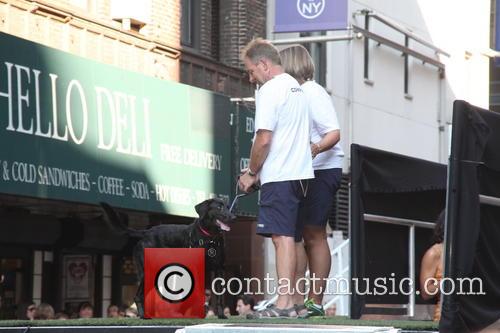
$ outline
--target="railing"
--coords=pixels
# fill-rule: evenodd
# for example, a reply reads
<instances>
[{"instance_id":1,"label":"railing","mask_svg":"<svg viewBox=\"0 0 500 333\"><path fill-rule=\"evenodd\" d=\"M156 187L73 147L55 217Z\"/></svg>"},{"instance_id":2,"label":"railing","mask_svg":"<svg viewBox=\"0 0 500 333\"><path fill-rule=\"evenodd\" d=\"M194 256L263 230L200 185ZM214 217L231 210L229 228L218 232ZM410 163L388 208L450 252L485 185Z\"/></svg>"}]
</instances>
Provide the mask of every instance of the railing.
<instances>
[{"instance_id":1,"label":"railing","mask_svg":"<svg viewBox=\"0 0 500 333\"><path fill-rule=\"evenodd\" d=\"M500 198L489 196L479 194L479 200L481 204L483 204L495 206L500 207Z\"/></svg>"},{"instance_id":2,"label":"railing","mask_svg":"<svg viewBox=\"0 0 500 333\"><path fill-rule=\"evenodd\" d=\"M344 260L343 255L343 250L345 247L349 247L349 239L346 239L340 244L331 252L332 258L332 262L337 261L339 270L333 277L333 281L337 281L340 279L348 281L350 272L350 265L349 260ZM349 294L337 293L331 300L327 301L324 305L324 309L327 309L333 305L337 303L336 315L345 316L349 316ZM337 291L338 285L333 290ZM330 279L332 278L330 275ZM327 290L329 289L327 286Z\"/></svg>"},{"instance_id":3,"label":"railing","mask_svg":"<svg viewBox=\"0 0 500 333\"><path fill-rule=\"evenodd\" d=\"M365 83L372 85L373 83L369 76L370 51L369 42L370 39L378 43L402 52L404 59L404 93L406 98L412 98L409 92L409 55L422 61L423 64L429 64L435 66L438 70L440 79L444 79L445 69L445 65L438 59L426 55L415 49L410 46L410 39L424 46L433 51L437 55L441 54L450 58L450 54L435 46L414 33L388 18L369 10L365 9L355 13L355 15L364 15L364 29L356 25L352 25L353 32L364 37L364 75ZM370 23L371 19L376 20L390 28L404 35L404 45L370 31Z\"/></svg>"},{"instance_id":4,"label":"railing","mask_svg":"<svg viewBox=\"0 0 500 333\"><path fill-rule=\"evenodd\" d=\"M277 301L278 297L278 295L276 295L271 298L272 299L266 300L264 300L260 302L256 305L254 306L254 310L259 311L260 311L267 308L269 306L273 304Z\"/></svg>"},{"instance_id":5,"label":"railing","mask_svg":"<svg viewBox=\"0 0 500 333\"><path fill-rule=\"evenodd\" d=\"M433 50L437 54L441 54L447 57L450 57L450 54L441 49L417 35L408 29L402 26L398 23L394 21L389 18L382 15L369 10L360 10L360 14L368 16L375 19L399 32L403 34L409 38Z\"/></svg>"},{"instance_id":6,"label":"railing","mask_svg":"<svg viewBox=\"0 0 500 333\"><path fill-rule=\"evenodd\" d=\"M408 227L409 236L408 251L408 263L409 277L411 281L415 281L416 277L415 268L415 227L417 227L433 229L436 224L428 222L423 221L392 217L368 214L364 214L364 220L366 221L399 225ZM415 294L410 292L409 296L409 300L407 306L407 314L410 318L414 316L415 308Z\"/></svg>"}]
</instances>

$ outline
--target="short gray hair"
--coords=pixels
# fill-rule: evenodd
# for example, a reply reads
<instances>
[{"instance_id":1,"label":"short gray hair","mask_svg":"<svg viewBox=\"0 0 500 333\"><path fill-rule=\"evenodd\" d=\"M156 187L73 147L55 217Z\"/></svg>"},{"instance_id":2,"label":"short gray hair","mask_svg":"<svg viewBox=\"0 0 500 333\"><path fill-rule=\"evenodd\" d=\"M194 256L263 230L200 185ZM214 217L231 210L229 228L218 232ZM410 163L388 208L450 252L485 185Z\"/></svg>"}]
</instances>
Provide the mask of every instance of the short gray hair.
<instances>
[{"instance_id":1,"label":"short gray hair","mask_svg":"<svg viewBox=\"0 0 500 333\"><path fill-rule=\"evenodd\" d=\"M268 41L261 38L256 38L251 41L242 49L241 54L241 58L242 62L245 58L247 58L254 63L256 63L263 58L267 59L276 65L281 65L281 60L277 48L273 44Z\"/></svg>"}]
</instances>

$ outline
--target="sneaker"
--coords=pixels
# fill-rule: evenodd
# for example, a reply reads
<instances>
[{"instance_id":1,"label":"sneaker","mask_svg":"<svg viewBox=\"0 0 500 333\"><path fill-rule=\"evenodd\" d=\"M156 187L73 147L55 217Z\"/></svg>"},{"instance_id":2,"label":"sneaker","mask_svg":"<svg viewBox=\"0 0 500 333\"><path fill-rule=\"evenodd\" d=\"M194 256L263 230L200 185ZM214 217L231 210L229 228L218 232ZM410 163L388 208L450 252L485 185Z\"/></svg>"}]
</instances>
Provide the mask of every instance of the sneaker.
<instances>
[{"instance_id":1,"label":"sneaker","mask_svg":"<svg viewBox=\"0 0 500 333\"><path fill-rule=\"evenodd\" d=\"M312 299L308 299L304 302L304 306L307 308L308 312L308 317L317 316L325 316L325 312L323 306L315 303L314 302Z\"/></svg>"}]
</instances>

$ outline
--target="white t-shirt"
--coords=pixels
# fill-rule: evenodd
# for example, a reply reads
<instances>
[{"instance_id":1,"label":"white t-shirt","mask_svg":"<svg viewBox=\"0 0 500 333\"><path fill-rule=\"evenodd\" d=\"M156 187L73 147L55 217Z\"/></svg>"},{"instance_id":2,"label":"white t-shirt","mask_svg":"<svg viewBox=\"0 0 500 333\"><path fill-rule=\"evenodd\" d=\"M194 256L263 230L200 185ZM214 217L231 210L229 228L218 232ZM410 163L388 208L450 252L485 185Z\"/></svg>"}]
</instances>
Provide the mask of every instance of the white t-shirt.
<instances>
[{"instance_id":1,"label":"white t-shirt","mask_svg":"<svg viewBox=\"0 0 500 333\"><path fill-rule=\"evenodd\" d=\"M311 123L311 142L316 143L320 141L325 134L331 131L339 129L339 124L336 112L333 106L331 98L322 86L313 81L307 81L301 86L307 97L309 108L309 112ZM334 147L317 155L313 160L313 166L314 170L320 170L334 168L342 168L344 154L339 141Z\"/></svg>"},{"instance_id":2,"label":"white t-shirt","mask_svg":"<svg viewBox=\"0 0 500 333\"><path fill-rule=\"evenodd\" d=\"M262 185L269 182L306 179L313 178L314 174L312 166L312 159L310 150L309 115L306 97L297 81L288 74L284 73L276 76L262 85L256 94L255 134L259 130L271 130L273 134L269 152L260 172L260 180Z\"/></svg>"}]
</instances>

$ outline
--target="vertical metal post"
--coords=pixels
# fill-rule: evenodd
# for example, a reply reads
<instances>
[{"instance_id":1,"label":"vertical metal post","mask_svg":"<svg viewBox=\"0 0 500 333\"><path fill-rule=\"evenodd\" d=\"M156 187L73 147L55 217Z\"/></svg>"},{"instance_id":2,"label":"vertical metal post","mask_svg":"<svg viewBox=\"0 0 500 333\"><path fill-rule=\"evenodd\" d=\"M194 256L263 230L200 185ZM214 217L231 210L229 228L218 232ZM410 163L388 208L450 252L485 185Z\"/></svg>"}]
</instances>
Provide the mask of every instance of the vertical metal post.
<instances>
[{"instance_id":1,"label":"vertical metal post","mask_svg":"<svg viewBox=\"0 0 500 333\"><path fill-rule=\"evenodd\" d=\"M234 168L232 174L236 182L237 178L240 173L240 163L241 159L240 146L240 113L241 115L240 106L240 102L236 102L234 108L233 107L234 112L232 118L231 117L232 122L231 124L233 128L233 148L232 152L233 168ZM234 189L236 184L232 184L231 189ZM237 196L237 192L232 195Z\"/></svg>"},{"instance_id":2,"label":"vertical metal post","mask_svg":"<svg viewBox=\"0 0 500 333\"><path fill-rule=\"evenodd\" d=\"M409 318L414 316L415 300L415 291L414 289L416 284L415 281L415 226L413 225L409 227L409 256L408 254L409 262L409 277L412 282L412 291L409 296L408 313Z\"/></svg>"},{"instance_id":3,"label":"vertical metal post","mask_svg":"<svg viewBox=\"0 0 500 333\"><path fill-rule=\"evenodd\" d=\"M338 256L338 268L340 272L343 272L343 258L342 249L341 246L338 250L337 254ZM339 305L341 313L345 313L345 297L343 296L339 298ZM343 275L341 275L340 278L341 280L343 277ZM338 283L336 287L337 289L338 287Z\"/></svg>"},{"instance_id":4,"label":"vertical metal post","mask_svg":"<svg viewBox=\"0 0 500 333\"><path fill-rule=\"evenodd\" d=\"M407 53L404 53L404 94L407 95L408 95L409 85L409 72L408 68L409 64L409 57ZM405 36L405 47L408 48L409 46L409 38L406 34Z\"/></svg>"},{"instance_id":5,"label":"vertical metal post","mask_svg":"<svg viewBox=\"0 0 500 333\"><path fill-rule=\"evenodd\" d=\"M364 309L364 298L355 292L355 288L354 279L359 279L365 277L365 258L364 231L365 227L362 206L360 196L361 187L360 180L360 176L361 172L359 164L352 161L359 161L359 146L355 144L351 144L351 173L349 202L350 218L349 224L350 248L350 260L351 264L350 275L350 308L349 315L350 319L357 319L361 318L363 307Z\"/></svg>"},{"instance_id":6,"label":"vertical metal post","mask_svg":"<svg viewBox=\"0 0 500 333\"><path fill-rule=\"evenodd\" d=\"M364 79L368 80L369 78L369 38L365 36L364 37ZM369 21L370 17L369 15L365 15L365 30L369 32Z\"/></svg>"}]
</instances>

